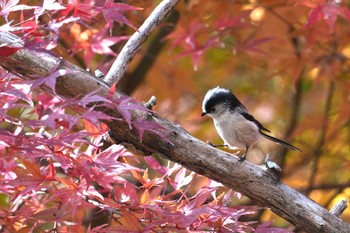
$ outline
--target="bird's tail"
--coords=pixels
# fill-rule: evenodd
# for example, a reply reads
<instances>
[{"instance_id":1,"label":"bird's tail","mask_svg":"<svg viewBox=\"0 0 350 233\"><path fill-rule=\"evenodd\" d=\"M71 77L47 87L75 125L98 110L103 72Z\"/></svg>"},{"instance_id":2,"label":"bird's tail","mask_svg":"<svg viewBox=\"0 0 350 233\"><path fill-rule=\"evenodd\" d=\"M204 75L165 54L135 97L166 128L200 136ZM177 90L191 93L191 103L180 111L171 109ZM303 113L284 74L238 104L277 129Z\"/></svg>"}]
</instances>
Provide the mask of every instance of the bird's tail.
<instances>
[{"instance_id":1,"label":"bird's tail","mask_svg":"<svg viewBox=\"0 0 350 233\"><path fill-rule=\"evenodd\" d=\"M298 148L288 143L276 138L266 134L260 131L261 135L267 139L268 139L277 143L278 144L279 144L287 148L298 151L302 152L303 151Z\"/></svg>"}]
</instances>

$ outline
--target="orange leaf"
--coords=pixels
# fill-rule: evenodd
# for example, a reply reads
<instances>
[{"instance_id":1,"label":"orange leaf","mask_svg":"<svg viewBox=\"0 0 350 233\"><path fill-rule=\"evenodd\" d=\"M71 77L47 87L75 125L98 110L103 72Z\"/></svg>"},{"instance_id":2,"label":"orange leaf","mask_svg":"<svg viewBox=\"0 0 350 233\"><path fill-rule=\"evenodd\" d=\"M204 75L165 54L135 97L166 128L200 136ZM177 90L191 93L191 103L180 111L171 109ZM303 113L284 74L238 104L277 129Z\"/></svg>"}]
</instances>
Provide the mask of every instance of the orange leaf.
<instances>
[{"instance_id":1,"label":"orange leaf","mask_svg":"<svg viewBox=\"0 0 350 233\"><path fill-rule=\"evenodd\" d=\"M115 82L110 88L108 92L108 97L112 97L115 93L116 92L116 88L117 82Z\"/></svg>"},{"instance_id":2,"label":"orange leaf","mask_svg":"<svg viewBox=\"0 0 350 233\"><path fill-rule=\"evenodd\" d=\"M87 131L87 132L92 133L98 133L100 132L100 128L99 130L95 125L91 124L88 120L84 119L83 120L85 128Z\"/></svg>"},{"instance_id":3,"label":"orange leaf","mask_svg":"<svg viewBox=\"0 0 350 233\"><path fill-rule=\"evenodd\" d=\"M135 170L130 170L130 171L135 178L141 183L143 184L144 182L144 180L140 174Z\"/></svg>"},{"instance_id":4,"label":"orange leaf","mask_svg":"<svg viewBox=\"0 0 350 233\"><path fill-rule=\"evenodd\" d=\"M124 226L128 226L128 227L130 231L133 230L141 231L141 228L140 223L137 217L136 217L129 211L124 209L120 209L124 218L125 218L125 223L123 223Z\"/></svg>"},{"instance_id":5,"label":"orange leaf","mask_svg":"<svg viewBox=\"0 0 350 233\"><path fill-rule=\"evenodd\" d=\"M43 176L40 171L40 167L36 164L29 161L25 159L19 159L24 166L26 167L27 173L27 174L31 174L32 176L37 178L40 177L38 178L43 178Z\"/></svg>"}]
</instances>

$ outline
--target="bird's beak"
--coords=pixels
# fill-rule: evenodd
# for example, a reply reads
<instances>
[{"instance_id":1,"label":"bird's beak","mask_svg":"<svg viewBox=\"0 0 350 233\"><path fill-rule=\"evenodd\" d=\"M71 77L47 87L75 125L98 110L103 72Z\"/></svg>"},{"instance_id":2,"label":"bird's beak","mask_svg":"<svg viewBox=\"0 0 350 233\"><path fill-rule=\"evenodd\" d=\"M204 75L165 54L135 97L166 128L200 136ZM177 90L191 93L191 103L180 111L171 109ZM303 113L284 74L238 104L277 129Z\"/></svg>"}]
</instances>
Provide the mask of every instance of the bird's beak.
<instances>
[{"instance_id":1,"label":"bird's beak","mask_svg":"<svg viewBox=\"0 0 350 233\"><path fill-rule=\"evenodd\" d=\"M202 111L201 116L203 116L207 115L207 112L203 112Z\"/></svg>"}]
</instances>

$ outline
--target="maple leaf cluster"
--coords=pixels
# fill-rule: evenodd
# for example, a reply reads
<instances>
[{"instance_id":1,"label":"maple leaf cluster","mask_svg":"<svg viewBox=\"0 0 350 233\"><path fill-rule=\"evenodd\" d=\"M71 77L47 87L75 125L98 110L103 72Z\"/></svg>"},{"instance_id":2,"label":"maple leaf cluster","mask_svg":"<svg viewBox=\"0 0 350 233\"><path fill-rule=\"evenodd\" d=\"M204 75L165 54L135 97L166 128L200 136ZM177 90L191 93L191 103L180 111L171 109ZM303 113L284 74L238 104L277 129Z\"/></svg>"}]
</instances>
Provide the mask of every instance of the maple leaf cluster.
<instances>
[{"instance_id":1,"label":"maple leaf cluster","mask_svg":"<svg viewBox=\"0 0 350 233\"><path fill-rule=\"evenodd\" d=\"M225 192L222 185L209 180L192 196L185 191L196 181L197 175L176 164L164 166L152 157L139 158L128 152L122 146L112 145L103 150L101 148L107 129L101 120L112 120L109 116L86 107L92 103L109 101L92 93L81 99L73 99L65 101L33 87L37 82L24 81L10 74L3 74L0 88L1 102L0 159L0 196L2 204L0 211L2 228L12 231L28 230L32 231L48 228L55 230L78 230L84 222L88 222L88 232L102 232L106 230L168 231L173 230L208 230L212 229L225 232L242 232L253 231L253 222L239 222L241 216L255 213L255 207L233 207L229 205L232 191ZM110 224L91 226L94 216L89 217L93 210L108 215ZM118 106L128 119L127 109L122 107L125 100L120 100ZM266 224L258 226L259 230L278 229ZM142 169L143 165L150 168ZM152 171L153 175L148 174Z\"/></svg>"},{"instance_id":2,"label":"maple leaf cluster","mask_svg":"<svg viewBox=\"0 0 350 233\"><path fill-rule=\"evenodd\" d=\"M85 3L82 1L71 0L65 5L61 1L51 0L44 0L42 4L38 2L37 5L31 5L19 4L19 0L0 1L0 14L3 18L4 24L0 27L0 31L15 33L20 36L25 48L40 50L41 49L52 49L57 47L59 38L68 31L74 42L70 49L72 55L82 50L85 62L89 67L91 61L95 54L107 54L117 56L109 47L127 39L129 36L121 36L105 38L108 30L111 30L114 22L117 22L122 25L125 24L136 30L136 27L124 16L123 12L129 11L142 10L142 8L135 7L121 3L116 3L112 0L105 1L101 6L95 5L91 2ZM0 55L7 56L17 51L19 49L6 45L1 47ZM100 14L104 18L105 24L100 26L98 30L87 26L98 19ZM82 28L87 28L82 32Z\"/></svg>"},{"instance_id":3,"label":"maple leaf cluster","mask_svg":"<svg viewBox=\"0 0 350 233\"><path fill-rule=\"evenodd\" d=\"M190 186L204 179L176 164L169 163L166 167L152 157L138 157L128 152L121 145L109 145L106 139L108 128L103 122L113 120L125 120L131 128L135 127L139 133L141 142L144 131L149 130L163 137L160 126L152 124L145 119L132 119L129 110L150 111L127 96L114 98L115 85L111 89L107 99L92 93L81 98L63 99L55 95L56 79L63 75L72 74L72 71L54 67L46 77L38 77L33 81L24 80L0 68L0 92L0 229L10 232L63 231L93 232L118 231L158 232L177 231L264 232L287 232L268 223L260 225L253 221L245 222L239 220L241 216L254 214L257 208L245 206L235 206L230 204L232 196L240 196L208 178L195 192L189 192ZM107 31L112 30L114 21L137 29L122 12L140 10L140 8L108 0L100 6L82 1L71 0L65 5L62 1L46 0L36 5L20 4L19 0L0 1L0 15L4 24L0 27L0 31L14 33L19 36L24 48L35 51L44 49L51 50L58 47L60 39L65 29L89 28L77 37L70 48L73 53L84 50L84 63L89 64L95 53L117 56L110 46L128 38L124 36L106 38ZM124 119L115 119L94 109L101 105L118 110ZM0 45L0 57L4 59L23 48L10 45ZM105 21L101 30L93 29L86 25L96 20L101 14ZM215 36L204 48L216 44ZM108 219L101 224L94 220L99 217ZM53 95L40 89L43 85L51 91Z\"/></svg>"},{"instance_id":4,"label":"maple leaf cluster","mask_svg":"<svg viewBox=\"0 0 350 233\"><path fill-rule=\"evenodd\" d=\"M233 16L230 11L230 15L225 14L220 16L216 15L212 17L204 17L201 19L195 18L186 23L186 27L179 27L164 39L169 41L170 45L170 49L178 48L177 52L176 59L186 56L191 56L194 70L197 72L199 60L207 51L214 50L231 49L233 54L237 54L238 52L251 53L254 55L263 55L268 57L272 55L263 49L264 45L268 43L272 43L279 38L272 36L255 37L260 26L252 19L253 10L259 11L259 4L253 5L246 4L247 9L241 10L239 14ZM308 7L310 9L303 22L299 22L298 27L302 30L308 30L319 23L326 22L330 34L335 34L336 30L336 23L338 19L343 19L348 23L350 20L350 11L346 5L340 1L333 0L325 1L321 0L305 1L302 0L290 5L287 2L276 4L276 8L280 5L285 5L290 7L291 5ZM266 2L260 4L265 6L267 10L274 9L275 4ZM288 23L288 19L284 19L283 16L275 15ZM289 30L294 31L293 26Z\"/></svg>"}]
</instances>

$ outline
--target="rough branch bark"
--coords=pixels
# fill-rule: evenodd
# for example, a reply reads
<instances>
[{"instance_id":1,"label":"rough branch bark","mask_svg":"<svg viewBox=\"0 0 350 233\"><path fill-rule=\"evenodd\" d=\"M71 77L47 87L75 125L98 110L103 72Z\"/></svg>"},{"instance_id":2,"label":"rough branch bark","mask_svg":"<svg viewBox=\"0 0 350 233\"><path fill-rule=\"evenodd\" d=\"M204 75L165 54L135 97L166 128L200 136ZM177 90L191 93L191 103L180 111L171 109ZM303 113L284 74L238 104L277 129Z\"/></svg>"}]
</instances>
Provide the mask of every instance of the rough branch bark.
<instances>
[{"instance_id":1,"label":"rough branch bark","mask_svg":"<svg viewBox=\"0 0 350 233\"><path fill-rule=\"evenodd\" d=\"M180 0L163 0L153 11L150 15L145 21L139 29L139 30L134 33L127 42L119 54L106 76L105 81L110 85L119 81L123 77L127 70L129 62L131 61L140 48L143 43L148 37L151 33L175 6Z\"/></svg>"},{"instance_id":2,"label":"rough branch bark","mask_svg":"<svg viewBox=\"0 0 350 233\"><path fill-rule=\"evenodd\" d=\"M274 179L272 175L264 171L259 167L249 162L237 163L237 157L214 148L192 136L180 126L156 115L147 117L150 121L154 121L167 129L166 137L168 141L151 132L145 132L142 144L139 139L136 129L130 130L126 122L118 121L107 122L116 141L131 150L136 150L147 155L157 153L168 159L181 164L189 169L219 182L243 194L269 208L274 212L298 227L308 232L332 232L343 233L350 232L350 226L307 197ZM94 77L89 73L70 63L53 56L49 53L35 53L26 49L22 49L9 57L0 59L0 66L11 72L19 75L25 79L34 79L39 76L48 75L51 69L59 64L58 69L67 69L75 72L66 76L58 77L56 85L56 93L68 99L74 96L83 96L95 90L102 96L106 96L109 88L107 84ZM5 44L15 45L16 38L7 33L0 33L0 45ZM121 117L115 109L100 108L99 110L116 117Z\"/></svg>"}]
</instances>

